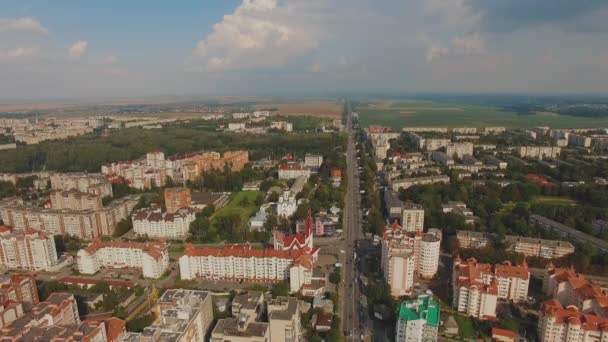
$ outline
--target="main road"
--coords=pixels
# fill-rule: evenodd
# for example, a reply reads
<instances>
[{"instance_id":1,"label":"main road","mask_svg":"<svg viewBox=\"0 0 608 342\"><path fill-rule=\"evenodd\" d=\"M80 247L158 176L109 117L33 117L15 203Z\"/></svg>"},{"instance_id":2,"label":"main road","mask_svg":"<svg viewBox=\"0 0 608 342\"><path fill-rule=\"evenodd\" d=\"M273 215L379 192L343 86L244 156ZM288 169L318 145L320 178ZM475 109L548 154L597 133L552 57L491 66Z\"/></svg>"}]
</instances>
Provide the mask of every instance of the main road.
<instances>
[{"instance_id":1,"label":"main road","mask_svg":"<svg viewBox=\"0 0 608 342\"><path fill-rule=\"evenodd\" d=\"M362 236L359 218L359 203L360 199L357 157L355 146L355 133L353 132L352 113L353 112L347 99L345 103L346 111L346 128L348 135L348 139L346 155L347 167L346 173L347 179L347 189L345 197L344 215L343 220L345 239L344 253L342 254L343 262L343 278L341 296L342 320L343 331L347 341L361 341L361 335L367 334L363 331L360 331L359 312L359 308L358 259L356 255L356 250L357 240Z\"/></svg>"}]
</instances>

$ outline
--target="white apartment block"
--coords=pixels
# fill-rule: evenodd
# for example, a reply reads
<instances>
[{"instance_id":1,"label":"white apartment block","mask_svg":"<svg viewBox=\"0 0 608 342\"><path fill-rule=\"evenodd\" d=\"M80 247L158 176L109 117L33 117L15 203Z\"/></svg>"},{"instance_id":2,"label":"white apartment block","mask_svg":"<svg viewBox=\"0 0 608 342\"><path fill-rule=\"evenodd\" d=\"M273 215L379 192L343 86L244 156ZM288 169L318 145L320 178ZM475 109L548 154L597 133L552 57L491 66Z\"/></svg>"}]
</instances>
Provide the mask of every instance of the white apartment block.
<instances>
[{"instance_id":1,"label":"white apartment block","mask_svg":"<svg viewBox=\"0 0 608 342\"><path fill-rule=\"evenodd\" d=\"M469 142L465 142L461 143L451 143L446 146L446 154L449 158L453 158L455 156L458 158L462 159L465 155L472 156L474 148L474 144Z\"/></svg>"},{"instance_id":2,"label":"white apartment block","mask_svg":"<svg viewBox=\"0 0 608 342\"><path fill-rule=\"evenodd\" d=\"M174 213L162 213L160 206L135 211L132 216L133 229L136 234L155 239L183 239L187 237L189 233L190 224L196 219L194 210L188 207L180 208Z\"/></svg>"},{"instance_id":3,"label":"white apartment block","mask_svg":"<svg viewBox=\"0 0 608 342\"><path fill-rule=\"evenodd\" d=\"M518 148L518 153L520 157L525 158L525 157L530 158L540 159L549 158L555 158L559 156L561 152L561 148L554 146L522 146Z\"/></svg>"},{"instance_id":4,"label":"white apartment block","mask_svg":"<svg viewBox=\"0 0 608 342\"><path fill-rule=\"evenodd\" d=\"M477 128L473 127L458 127L456 128L451 128L451 132L453 133L462 134L476 134L477 132Z\"/></svg>"},{"instance_id":5,"label":"white apartment block","mask_svg":"<svg viewBox=\"0 0 608 342\"><path fill-rule=\"evenodd\" d=\"M87 193L104 197L109 197L113 196L111 183L106 179L104 175L96 173L91 174L85 173L52 173L50 176L51 188L54 190L61 190L65 191L76 190L82 193Z\"/></svg>"},{"instance_id":6,"label":"white apartment block","mask_svg":"<svg viewBox=\"0 0 608 342\"><path fill-rule=\"evenodd\" d=\"M449 129L448 127L443 127L439 126L433 127L428 127L420 126L418 127L405 127L401 130L404 132L427 132L444 133L448 133Z\"/></svg>"},{"instance_id":7,"label":"white apartment block","mask_svg":"<svg viewBox=\"0 0 608 342\"><path fill-rule=\"evenodd\" d=\"M307 181L310 177L311 172L310 169L302 166L298 163L289 163L285 164L280 164L278 171L278 177L283 180L294 179L300 177L304 177Z\"/></svg>"},{"instance_id":8,"label":"white apartment block","mask_svg":"<svg viewBox=\"0 0 608 342\"><path fill-rule=\"evenodd\" d=\"M568 137L568 145L581 147L585 147L586 148L591 147L592 139L592 138L587 136L575 134L570 134Z\"/></svg>"},{"instance_id":9,"label":"white apartment block","mask_svg":"<svg viewBox=\"0 0 608 342\"><path fill-rule=\"evenodd\" d=\"M33 271L48 271L58 264L58 258L55 243L53 237L49 236L44 233L33 229L29 229L22 231L11 231L7 226L0 226L0 268L21 269Z\"/></svg>"},{"instance_id":10,"label":"white apartment block","mask_svg":"<svg viewBox=\"0 0 608 342\"><path fill-rule=\"evenodd\" d=\"M420 278L431 279L436 273L438 268L440 251L441 233L439 230L433 229L426 234L419 232L413 234L409 234L401 229L397 226L393 224L392 228L386 231L383 237L382 243L381 266L385 279L389 285L392 295L396 297L410 294L414 285L414 275L417 274Z\"/></svg>"},{"instance_id":11,"label":"white apartment block","mask_svg":"<svg viewBox=\"0 0 608 342\"><path fill-rule=\"evenodd\" d=\"M293 124L285 121L273 121L270 126L271 129L275 129L282 130L288 132L292 132L293 130Z\"/></svg>"},{"instance_id":12,"label":"white apartment block","mask_svg":"<svg viewBox=\"0 0 608 342\"><path fill-rule=\"evenodd\" d=\"M526 256L537 257L548 259L560 258L575 252L575 247L569 241L549 240L534 238L515 236L506 236L505 241L511 244L510 250L523 254Z\"/></svg>"},{"instance_id":13,"label":"white apartment block","mask_svg":"<svg viewBox=\"0 0 608 342\"><path fill-rule=\"evenodd\" d=\"M323 162L323 157L322 155L310 154L306 154L305 157L304 165L305 167L314 168L320 168Z\"/></svg>"},{"instance_id":14,"label":"white apartment block","mask_svg":"<svg viewBox=\"0 0 608 342\"><path fill-rule=\"evenodd\" d=\"M50 193L51 208L54 209L83 210L98 210L102 209L102 196L81 192L77 190L61 191L56 190Z\"/></svg>"},{"instance_id":15,"label":"white apartment block","mask_svg":"<svg viewBox=\"0 0 608 342\"><path fill-rule=\"evenodd\" d=\"M297 209L297 203L295 194L290 191L284 191L281 197L280 196L276 205L276 210L277 216L287 218L291 217L295 213Z\"/></svg>"},{"instance_id":16,"label":"white apartment block","mask_svg":"<svg viewBox=\"0 0 608 342\"><path fill-rule=\"evenodd\" d=\"M454 261L452 281L453 295L453 305L458 311L482 320L496 318L496 306L498 298L517 302L526 301L530 276L527 265L525 263L520 266L513 266L507 262L501 265L482 264L473 259L463 261L457 256Z\"/></svg>"},{"instance_id":17,"label":"white apartment block","mask_svg":"<svg viewBox=\"0 0 608 342\"><path fill-rule=\"evenodd\" d=\"M424 210L421 205L410 202L405 202L402 208L402 218L401 222L402 228L405 232L422 232L424 228Z\"/></svg>"},{"instance_id":18,"label":"white apartment block","mask_svg":"<svg viewBox=\"0 0 608 342\"><path fill-rule=\"evenodd\" d=\"M397 179L391 180L390 185L394 191L398 191L402 188L404 190L416 185L442 184L449 183L450 181L450 177L446 175L434 175L436 176L416 177Z\"/></svg>"},{"instance_id":19,"label":"white apartment block","mask_svg":"<svg viewBox=\"0 0 608 342\"><path fill-rule=\"evenodd\" d=\"M506 132L506 128L504 127L485 127L483 131L483 133L487 135L500 134Z\"/></svg>"},{"instance_id":20,"label":"white apartment block","mask_svg":"<svg viewBox=\"0 0 608 342\"><path fill-rule=\"evenodd\" d=\"M229 123L228 126L228 130L234 132L244 131L246 128L246 124L244 123Z\"/></svg>"},{"instance_id":21,"label":"white apartment block","mask_svg":"<svg viewBox=\"0 0 608 342\"><path fill-rule=\"evenodd\" d=\"M102 268L125 269L134 269L141 270L143 276L147 278L160 278L169 267L169 258L168 249L166 243L161 241L144 243L126 242L113 241L109 242L103 242L98 239L85 248L80 250L77 255L78 271L83 274L95 274Z\"/></svg>"},{"instance_id":22,"label":"white apartment block","mask_svg":"<svg viewBox=\"0 0 608 342\"><path fill-rule=\"evenodd\" d=\"M268 301L267 306L270 331L270 342L298 342L303 341L300 313L300 307L298 299L294 297L282 297L280 296L275 299Z\"/></svg>"},{"instance_id":23,"label":"white apartment block","mask_svg":"<svg viewBox=\"0 0 608 342\"><path fill-rule=\"evenodd\" d=\"M409 132L407 133L414 142L418 148L428 151L435 151L441 148L446 147L451 143L451 140L447 138L425 138L417 133Z\"/></svg>"}]
</instances>

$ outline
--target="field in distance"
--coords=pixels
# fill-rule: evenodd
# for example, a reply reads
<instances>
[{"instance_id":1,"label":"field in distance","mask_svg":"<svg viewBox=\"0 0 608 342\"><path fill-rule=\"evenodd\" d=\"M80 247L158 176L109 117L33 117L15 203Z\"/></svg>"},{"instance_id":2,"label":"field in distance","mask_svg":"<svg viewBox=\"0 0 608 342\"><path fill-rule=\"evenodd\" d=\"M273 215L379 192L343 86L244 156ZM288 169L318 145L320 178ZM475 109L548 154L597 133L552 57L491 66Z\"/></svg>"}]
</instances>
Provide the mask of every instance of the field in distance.
<instances>
[{"instance_id":1,"label":"field in distance","mask_svg":"<svg viewBox=\"0 0 608 342\"><path fill-rule=\"evenodd\" d=\"M279 114L289 116L301 115L325 118L341 118L343 113L343 102L336 100L310 100L308 101L292 101L276 102L262 103L255 105L256 109L277 109Z\"/></svg>"},{"instance_id":2,"label":"field in distance","mask_svg":"<svg viewBox=\"0 0 608 342\"><path fill-rule=\"evenodd\" d=\"M530 115L520 115L514 112L505 111L498 107L463 104L454 104L425 101L387 100L378 100L360 104L355 109L359 114L362 126L377 125L388 126L398 130L404 127L419 126L442 126L455 127L462 126L479 127L502 126L510 128L526 128L538 126L548 126L556 128L577 128L600 127L608 126L608 118L588 118L560 115L553 113L540 112Z\"/></svg>"}]
</instances>

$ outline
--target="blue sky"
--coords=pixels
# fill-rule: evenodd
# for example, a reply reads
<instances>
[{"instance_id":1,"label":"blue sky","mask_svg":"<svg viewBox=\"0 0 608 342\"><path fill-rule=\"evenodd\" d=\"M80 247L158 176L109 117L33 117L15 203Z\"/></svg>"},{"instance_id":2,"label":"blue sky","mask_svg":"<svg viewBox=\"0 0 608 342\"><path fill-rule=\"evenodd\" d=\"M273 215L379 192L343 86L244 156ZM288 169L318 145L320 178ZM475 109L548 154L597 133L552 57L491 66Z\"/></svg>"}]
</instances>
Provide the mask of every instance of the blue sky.
<instances>
[{"instance_id":1,"label":"blue sky","mask_svg":"<svg viewBox=\"0 0 608 342\"><path fill-rule=\"evenodd\" d=\"M608 85L608 2L597 0L374 0L201 0L197 1L51 0L3 0L0 4L0 99L124 97L164 95L223 95L322 94L328 92L410 92L427 91L446 92L577 93L608 93Z\"/></svg>"}]
</instances>

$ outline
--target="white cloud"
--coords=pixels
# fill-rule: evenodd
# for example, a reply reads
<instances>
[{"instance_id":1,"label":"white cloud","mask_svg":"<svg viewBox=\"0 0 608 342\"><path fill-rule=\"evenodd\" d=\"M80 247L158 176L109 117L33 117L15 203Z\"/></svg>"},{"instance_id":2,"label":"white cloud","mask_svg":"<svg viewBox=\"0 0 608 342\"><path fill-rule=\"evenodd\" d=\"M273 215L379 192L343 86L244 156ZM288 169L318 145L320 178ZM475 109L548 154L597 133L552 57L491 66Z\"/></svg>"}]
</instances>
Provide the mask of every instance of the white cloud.
<instances>
[{"instance_id":1,"label":"white cloud","mask_svg":"<svg viewBox=\"0 0 608 342\"><path fill-rule=\"evenodd\" d=\"M9 50L0 50L0 61L7 61L17 60L34 56L38 54L39 49L35 47L19 47Z\"/></svg>"},{"instance_id":2,"label":"white cloud","mask_svg":"<svg viewBox=\"0 0 608 342\"><path fill-rule=\"evenodd\" d=\"M315 7L309 3L298 0L285 0L279 4L276 0L243 0L242 4L231 14L225 15L222 21L214 25L213 30L205 39L198 42L193 52L194 56L201 59L209 70L227 70L269 68L284 66L293 58L304 55L318 48L322 39L322 35L307 18Z\"/></svg>"},{"instance_id":3,"label":"white cloud","mask_svg":"<svg viewBox=\"0 0 608 342\"><path fill-rule=\"evenodd\" d=\"M71 46L68 51L70 57L74 59L80 59L80 58L86 51L88 46L88 42L86 41L80 40L71 45Z\"/></svg>"},{"instance_id":4,"label":"white cloud","mask_svg":"<svg viewBox=\"0 0 608 342\"><path fill-rule=\"evenodd\" d=\"M30 17L21 17L19 18L0 18L0 32L9 32L13 31L18 32L27 32L45 35L48 34L48 29L45 27L38 21Z\"/></svg>"},{"instance_id":5,"label":"white cloud","mask_svg":"<svg viewBox=\"0 0 608 342\"><path fill-rule=\"evenodd\" d=\"M447 26L465 26L476 25L481 20L481 14L465 3L465 0L423 0L423 11L428 15L435 15L439 17L439 22L434 23L440 26L442 25Z\"/></svg>"}]
</instances>

